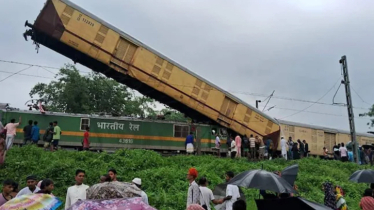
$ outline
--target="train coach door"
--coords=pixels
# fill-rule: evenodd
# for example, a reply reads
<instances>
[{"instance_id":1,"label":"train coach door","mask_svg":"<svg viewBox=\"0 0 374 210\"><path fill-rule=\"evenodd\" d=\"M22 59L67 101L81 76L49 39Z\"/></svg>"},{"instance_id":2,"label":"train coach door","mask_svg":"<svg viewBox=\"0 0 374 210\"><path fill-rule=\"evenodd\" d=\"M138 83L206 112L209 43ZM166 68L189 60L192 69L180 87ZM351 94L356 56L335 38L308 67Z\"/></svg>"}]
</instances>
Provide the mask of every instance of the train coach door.
<instances>
[{"instance_id":1,"label":"train coach door","mask_svg":"<svg viewBox=\"0 0 374 210\"><path fill-rule=\"evenodd\" d=\"M202 137L201 128L200 126L196 127L195 132L195 133L197 145L197 154L200 155L201 153L201 146L202 148L201 143Z\"/></svg>"},{"instance_id":2,"label":"train coach door","mask_svg":"<svg viewBox=\"0 0 374 210\"><path fill-rule=\"evenodd\" d=\"M191 125L190 127L190 131L192 132L194 136L196 141L196 146L195 144L196 149L196 153L199 154L201 153L201 128L199 126Z\"/></svg>"},{"instance_id":3,"label":"train coach door","mask_svg":"<svg viewBox=\"0 0 374 210\"><path fill-rule=\"evenodd\" d=\"M332 153L333 146L335 145L336 138L336 134L332 133L326 133L325 131L324 136L324 145L327 149L329 153Z\"/></svg>"}]
</instances>

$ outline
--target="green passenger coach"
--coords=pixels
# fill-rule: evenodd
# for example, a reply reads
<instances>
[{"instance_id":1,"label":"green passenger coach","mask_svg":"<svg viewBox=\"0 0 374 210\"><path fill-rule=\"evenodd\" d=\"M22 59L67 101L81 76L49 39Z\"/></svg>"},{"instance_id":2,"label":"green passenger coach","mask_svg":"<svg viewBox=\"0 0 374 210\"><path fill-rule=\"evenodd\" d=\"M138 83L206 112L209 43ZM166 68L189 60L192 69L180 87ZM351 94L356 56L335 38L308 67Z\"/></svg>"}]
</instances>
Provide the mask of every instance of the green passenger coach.
<instances>
[{"instance_id":1,"label":"green passenger coach","mask_svg":"<svg viewBox=\"0 0 374 210\"><path fill-rule=\"evenodd\" d=\"M187 135L192 131L195 136L195 148L199 147L202 152L208 153L213 152L212 148L215 147L215 134L218 132L221 139L221 152L226 152L227 148L225 144L227 139L227 129L214 125L196 124L156 120L145 120L127 117L118 117L80 114L72 114L53 112L47 112L43 114L37 111L18 111L0 110L0 116L4 126L12 119L22 118L22 123L18 128L14 144L21 144L24 138L23 131L23 127L28 124L29 120L37 121L40 128L40 141L37 143L43 145L42 136L50 122L57 121L62 131L62 135L59 144L62 148L79 148L82 146L83 134L88 125L90 128L90 142L91 150L102 150L111 151L122 148L136 148L156 150L164 152L185 152L185 140Z\"/></svg>"}]
</instances>

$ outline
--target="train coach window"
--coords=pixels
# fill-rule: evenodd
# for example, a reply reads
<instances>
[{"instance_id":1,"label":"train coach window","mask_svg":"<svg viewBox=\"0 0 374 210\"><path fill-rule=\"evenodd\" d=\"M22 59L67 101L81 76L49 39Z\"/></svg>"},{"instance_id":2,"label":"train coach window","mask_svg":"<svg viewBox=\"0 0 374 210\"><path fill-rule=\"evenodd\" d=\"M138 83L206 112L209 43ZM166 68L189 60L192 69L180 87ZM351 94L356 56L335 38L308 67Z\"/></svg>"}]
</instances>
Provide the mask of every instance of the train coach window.
<instances>
[{"instance_id":1,"label":"train coach window","mask_svg":"<svg viewBox=\"0 0 374 210\"><path fill-rule=\"evenodd\" d=\"M183 138L188 136L189 134L189 126L178 125L174 125L174 137L183 137Z\"/></svg>"},{"instance_id":2,"label":"train coach window","mask_svg":"<svg viewBox=\"0 0 374 210\"><path fill-rule=\"evenodd\" d=\"M223 136L227 136L227 130L224 128L220 128L220 135Z\"/></svg>"},{"instance_id":3,"label":"train coach window","mask_svg":"<svg viewBox=\"0 0 374 210\"><path fill-rule=\"evenodd\" d=\"M88 118L81 118L80 126L80 130L82 131L86 130L86 127L90 126L90 119Z\"/></svg>"}]
</instances>

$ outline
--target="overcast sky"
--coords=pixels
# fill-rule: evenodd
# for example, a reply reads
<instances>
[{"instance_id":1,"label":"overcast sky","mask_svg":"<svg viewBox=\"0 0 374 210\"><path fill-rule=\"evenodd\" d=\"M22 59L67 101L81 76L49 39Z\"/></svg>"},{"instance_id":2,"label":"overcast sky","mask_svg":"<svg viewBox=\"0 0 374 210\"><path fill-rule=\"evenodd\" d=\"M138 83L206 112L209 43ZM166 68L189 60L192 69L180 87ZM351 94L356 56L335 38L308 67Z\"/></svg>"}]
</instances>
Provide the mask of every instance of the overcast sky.
<instances>
[{"instance_id":1,"label":"overcast sky","mask_svg":"<svg viewBox=\"0 0 374 210\"><path fill-rule=\"evenodd\" d=\"M93 0L72 0L79 5L177 62L254 106L256 100L263 100L267 97L253 95L269 95L275 90L274 96L280 98L272 98L267 107L276 106L266 113L273 117L291 121L348 130L349 126L346 107L316 104L280 99L287 98L316 101L325 95L319 102L330 104L339 84L341 73L339 61L342 55L347 55L352 88L359 94L353 93L353 101L356 124L356 128L360 133L369 131L367 124L368 119L358 118L358 114L363 112L374 103L373 91L374 87L373 43L374 1L322 0L304 1L288 0L264 0L260 1L248 0L225 1L221 0L180 0L176 1L158 0L113 0L109 1ZM57 67L72 61L65 57L42 46L37 54L31 41L26 42L22 36L25 21L33 22L42 8L46 0L1 0L0 5L0 60L12 61ZM25 102L31 98L28 94L32 87L39 82L48 83L54 75L41 68L35 66L21 73L36 76L16 75L6 79L10 74L3 71L14 73L28 66L0 62L0 78L2 90L1 101L25 110ZM343 85L337 93L336 102L345 103L345 93ZM78 65L79 70L90 72L86 67ZM260 109L266 104L261 102ZM54 73L58 70L48 69Z\"/></svg>"}]
</instances>

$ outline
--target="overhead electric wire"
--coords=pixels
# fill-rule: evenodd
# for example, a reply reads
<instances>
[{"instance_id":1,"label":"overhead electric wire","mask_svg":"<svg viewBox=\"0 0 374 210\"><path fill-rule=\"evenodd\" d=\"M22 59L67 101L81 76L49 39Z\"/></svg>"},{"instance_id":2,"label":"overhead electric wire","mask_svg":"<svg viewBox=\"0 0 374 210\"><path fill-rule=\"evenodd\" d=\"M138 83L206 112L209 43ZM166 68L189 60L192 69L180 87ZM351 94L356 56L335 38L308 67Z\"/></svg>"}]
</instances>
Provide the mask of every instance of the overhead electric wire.
<instances>
[{"instance_id":1,"label":"overhead electric wire","mask_svg":"<svg viewBox=\"0 0 374 210\"><path fill-rule=\"evenodd\" d=\"M59 70L60 68L55 67L45 66L41 65L33 64L26 63L13 61L3 60L0 59L0 62L7 63L15 64L24 65L32 66L41 67L53 69L55 69Z\"/></svg>"},{"instance_id":2,"label":"overhead electric wire","mask_svg":"<svg viewBox=\"0 0 374 210\"><path fill-rule=\"evenodd\" d=\"M301 112L306 110L316 104L317 103L312 103L311 105L303 109L292 114L285 117L280 118L281 120L295 115L300 113ZM331 88L321 97L315 102L318 102L319 101L327 95L335 86L341 79L340 77Z\"/></svg>"},{"instance_id":3,"label":"overhead electric wire","mask_svg":"<svg viewBox=\"0 0 374 210\"><path fill-rule=\"evenodd\" d=\"M362 102L371 106L373 105L369 103L364 100L363 99L355 90L352 86L351 84L351 87L352 89L361 100Z\"/></svg>"},{"instance_id":4,"label":"overhead electric wire","mask_svg":"<svg viewBox=\"0 0 374 210\"><path fill-rule=\"evenodd\" d=\"M25 65L29 66L33 66L42 68L46 68L59 70L62 68L47 66L35 64L26 63L14 61L2 60L0 58L0 62L14 64ZM79 71L78 69L79 72L84 73L89 73L91 72Z\"/></svg>"},{"instance_id":5,"label":"overhead electric wire","mask_svg":"<svg viewBox=\"0 0 374 210\"><path fill-rule=\"evenodd\" d=\"M275 89L270 96L267 98L269 98L266 103L262 111L264 111L266 107L269 102L275 91Z\"/></svg>"},{"instance_id":6,"label":"overhead electric wire","mask_svg":"<svg viewBox=\"0 0 374 210\"><path fill-rule=\"evenodd\" d=\"M50 73L56 75L56 73L51 71L44 67L39 67Z\"/></svg>"},{"instance_id":7,"label":"overhead electric wire","mask_svg":"<svg viewBox=\"0 0 374 210\"><path fill-rule=\"evenodd\" d=\"M275 107L274 105L274 109L286 110L291 111L301 111L307 113L315 114L326 115L340 117L346 117L344 118L349 117L341 114L322 113L324 112L307 111L305 109L305 111L297 109L293 109L280 107ZM354 117L357 119L371 119L368 117ZM259 106L262 107L264 106Z\"/></svg>"},{"instance_id":8,"label":"overhead electric wire","mask_svg":"<svg viewBox=\"0 0 374 210\"><path fill-rule=\"evenodd\" d=\"M20 73L21 72L26 70L32 67L33 66L28 66L30 67L27 67L10 75L5 78L1 80L0 81L1 82L2 82L11 77L15 75Z\"/></svg>"},{"instance_id":9,"label":"overhead electric wire","mask_svg":"<svg viewBox=\"0 0 374 210\"><path fill-rule=\"evenodd\" d=\"M313 103L321 105L326 105L331 106L338 107L339 105L336 105L329 103L313 101L301 99L285 97L278 96L274 96L271 98L277 99L290 101L294 101L306 103ZM256 96L265 97L268 95L263 94L247 92L239 91L235 91L231 90L227 92L245 95ZM370 108L358 107L352 107L356 109L361 109L366 110ZM340 105L341 106L343 106L344 105Z\"/></svg>"},{"instance_id":10,"label":"overhead electric wire","mask_svg":"<svg viewBox=\"0 0 374 210\"><path fill-rule=\"evenodd\" d=\"M17 75L26 76L39 78L52 79L56 79L51 77L46 77L37 75L33 75L29 74L18 73ZM0 70L0 73L5 73L12 74L15 72L4 71Z\"/></svg>"},{"instance_id":11,"label":"overhead electric wire","mask_svg":"<svg viewBox=\"0 0 374 210\"><path fill-rule=\"evenodd\" d=\"M287 97L277 96L272 96L272 98L283 100L294 101L315 104L332 106L337 107L338 105L316 101L313 101L301 99ZM0 58L0 62L7 63L25 65L38 67L42 68L59 69L61 68L39 65L13 61L1 60ZM242 91L229 90L228 92L233 93L254 96L266 97L265 100L269 98L270 96L266 94L256 93L254 93ZM170 85L193 88L193 86L189 86L181 84L170 84L169 82ZM370 108L358 107L354 107L352 108L364 110L368 110ZM27 76L38 77L38 76L22 74L18 74L20 75ZM77 70L80 72L85 73L90 73L88 72L84 72ZM11 72L8 72L0 71L0 72L9 73ZM49 78L47 77L40 77L43 78Z\"/></svg>"}]
</instances>

